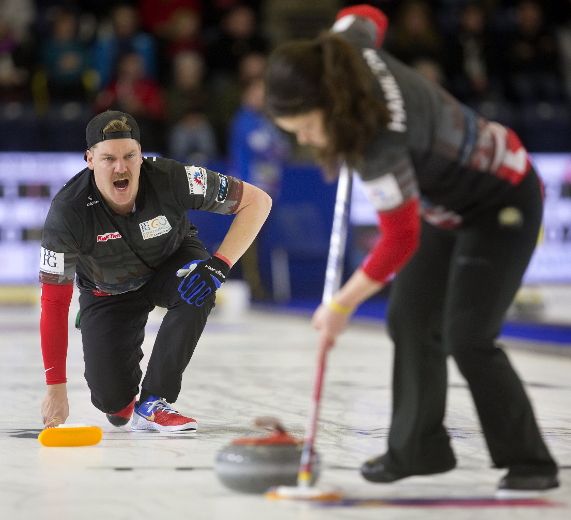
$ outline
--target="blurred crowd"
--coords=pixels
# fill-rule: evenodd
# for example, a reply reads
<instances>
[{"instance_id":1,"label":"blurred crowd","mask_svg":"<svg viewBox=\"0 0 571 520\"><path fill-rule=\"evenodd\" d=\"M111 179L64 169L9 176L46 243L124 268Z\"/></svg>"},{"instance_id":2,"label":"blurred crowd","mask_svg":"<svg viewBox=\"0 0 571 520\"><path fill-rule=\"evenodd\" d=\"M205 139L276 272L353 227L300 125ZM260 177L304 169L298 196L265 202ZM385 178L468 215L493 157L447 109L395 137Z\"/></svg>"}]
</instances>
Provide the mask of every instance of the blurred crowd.
<instances>
[{"instance_id":1,"label":"blurred crowd","mask_svg":"<svg viewBox=\"0 0 571 520\"><path fill-rule=\"evenodd\" d=\"M237 118L258 114L262 119L263 91L262 77L268 52L276 45L292 38L311 37L330 26L339 7L363 2L288 0L0 0L0 150L81 150L84 146L84 123L95 113L112 107L135 115L142 128L143 148L183 161L202 163L228 156L245 124ZM386 11L391 23L384 47L431 79L442 84L460 99L485 114L517 129L531 151L571 151L571 2L527 0L378 0L369 2ZM282 157L285 148L276 135L275 153ZM257 132L258 146L267 145L263 133Z\"/></svg>"}]
</instances>

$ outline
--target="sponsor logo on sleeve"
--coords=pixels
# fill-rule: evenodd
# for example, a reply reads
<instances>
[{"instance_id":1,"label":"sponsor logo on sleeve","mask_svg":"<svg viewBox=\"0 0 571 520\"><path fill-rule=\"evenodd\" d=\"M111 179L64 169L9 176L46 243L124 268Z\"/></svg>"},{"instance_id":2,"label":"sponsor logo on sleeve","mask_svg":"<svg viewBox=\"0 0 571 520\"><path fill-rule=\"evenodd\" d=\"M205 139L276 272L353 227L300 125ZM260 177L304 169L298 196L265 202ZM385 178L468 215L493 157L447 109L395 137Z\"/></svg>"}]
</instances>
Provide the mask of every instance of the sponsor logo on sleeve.
<instances>
[{"instance_id":1,"label":"sponsor logo on sleeve","mask_svg":"<svg viewBox=\"0 0 571 520\"><path fill-rule=\"evenodd\" d=\"M60 275L64 275L64 253L60 253L49 250L41 246L40 271L47 273Z\"/></svg>"},{"instance_id":2,"label":"sponsor logo on sleeve","mask_svg":"<svg viewBox=\"0 0 571 520\"><path fill-rule=\"evenodd\" d=\"M375 209L380 211L393 209L401 205L404 200L403 194L395 177L393 174L386 174L378 178L370 181L363 182L364 190Z\"/></svg>"},{"instance_id":3,"label":"sponsor logo on sleeve","mask_svg":"<svg viewBox=\"0 0 571 520\"><path fill-rule=\"evenodd\" d=\"M97 242L106 242L109 240L121 239L123 237L122 236L119 232L115 231L113 232L106 233L99 235L97 235Z\"/></svg>"},{"instance_id":4,"label":"sponsor logo on sleeve","mask_svg":"<svg viewBox=\"0 0 571 520\"><path fill-rule=\"evenodd\" d=\"M188 181L189 187L189 193L192 195L205 195L207 186L207 173L205 169L200 167L190 166L185 166L185 169Z\"/></svg>"},{"instance_id":5,"label":"sponsor logo on sleeve","mask_svg":"<svg viewBox=\"0 0 571 520\"><path fill-rule=\"evenodd\" d=\"M161 215L150 220L143 222L139 224L141 231L143 239L145 240L157 237L167 233L172 229L172 227L165 216Z\"/></svg>"},{"instance_id":6,"label":"sponsor logo on sleeve","mask_svg":"<svg viewBox=\"0 0 571 520\"><path fill-rule=\"evenodd\" d=\"M216 199L217 202L221 203L225 202L228 194L229 185L228 176L218 173L219 181L219 187Z\"/></svg>"}]
</instances>

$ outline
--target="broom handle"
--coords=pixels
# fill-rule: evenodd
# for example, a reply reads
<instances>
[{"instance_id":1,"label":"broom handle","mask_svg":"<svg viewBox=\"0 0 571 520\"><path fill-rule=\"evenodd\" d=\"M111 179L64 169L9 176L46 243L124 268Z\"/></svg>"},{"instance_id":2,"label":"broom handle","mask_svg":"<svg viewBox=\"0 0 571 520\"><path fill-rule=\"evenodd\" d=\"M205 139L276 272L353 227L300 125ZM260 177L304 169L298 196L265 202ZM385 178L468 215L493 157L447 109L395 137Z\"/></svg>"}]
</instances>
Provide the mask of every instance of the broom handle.
<instances>
[{"instance_id":1,"label":"broom handle","mask_svg":"<svg viewBox=\"0 0 571 520\"><path fill-rule=\"evenodd\" d=\"M332 228L327 263L322 301L326 303L330 301L333 295L340 287L342 277L348 227L352 186L352 173L348 168L343 167L340 172L336 196Z\"/></svg>"},{"instance_id":2,"label":"broom handle","mask_svg":"<svg viewBox=\"0 0 571 520\"><path fill-rule=\"evenodd\" d=\"M332 228L329 247L322 302L327 304L340 286L342 277L348 227L350 203L350 198L352 187L352 172L344 166L340 172L337 189ZM318 357L312 397L312 406L310 411L297 479L298 486L310 487L313 474L314 459L313 455L325 369L327 353L324 348L318 351Z\"/></svg>"}]
</instances>

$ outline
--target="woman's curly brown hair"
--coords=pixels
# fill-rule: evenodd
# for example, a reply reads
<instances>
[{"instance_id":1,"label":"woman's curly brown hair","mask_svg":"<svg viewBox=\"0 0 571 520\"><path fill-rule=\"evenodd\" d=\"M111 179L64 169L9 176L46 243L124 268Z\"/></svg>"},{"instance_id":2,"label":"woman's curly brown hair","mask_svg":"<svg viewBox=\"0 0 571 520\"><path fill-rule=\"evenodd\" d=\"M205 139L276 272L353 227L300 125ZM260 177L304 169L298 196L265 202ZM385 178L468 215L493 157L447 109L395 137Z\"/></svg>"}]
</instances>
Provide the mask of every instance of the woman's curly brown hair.
<instances>
[{"instance_id":1,"label":"woman's curly brown hair","mask_svg":"<svg viewBox=\"0 0 571 520\"><path fill-rule=\"evenodd\" d=\"M366 147L379 129L388 119L386 106L374 94L374 77L357 50L341 37L333 33L325 32L312 41L303 40L285 44L277 48L270 57L266 72L266 110L271 118L295 116L317 109L323 109L325 129L328 139L326 148L317 150L317 157L324 169L327 178L337 178L339 163L345 160L350 167L359 167Z\"/></svg>"}]
</instances>

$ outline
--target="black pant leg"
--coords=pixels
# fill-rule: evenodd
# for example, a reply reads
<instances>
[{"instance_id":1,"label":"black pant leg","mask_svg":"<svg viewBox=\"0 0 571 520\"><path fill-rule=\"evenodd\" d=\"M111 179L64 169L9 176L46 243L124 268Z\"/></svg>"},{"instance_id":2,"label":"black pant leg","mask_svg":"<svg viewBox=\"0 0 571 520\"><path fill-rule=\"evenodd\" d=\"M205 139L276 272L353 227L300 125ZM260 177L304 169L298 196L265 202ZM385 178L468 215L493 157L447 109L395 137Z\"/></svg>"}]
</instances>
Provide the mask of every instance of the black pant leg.
<instances>
[{"instance_id":1,"label":"black pant leg","mask_svg":"<svg viewBox=\"0 0 571 520\"><path fill-rule=\"evenodd\" d=\"M386 462L401 473L415 473L441 466L453 459L449 438L443 424L445 412L447 387L447 356L442 343L441 329L446 286L449 270L449 260L454 242L454 237L450 232L439 230L427 224L423 224L420 247L415 255L395 279L391 288L388 316L388 329L394 344L394 355L392 393L392 415Z\"/></svg>"},{"instance_id":2,"label":"black pant leg","mask_svg":"<svg viewBox=\"0 0 571 520\"><path fill-rule=\"evenodd\" d=\"M189 262L196 259L207 259L210 255L198 240L191 240L185 244L163 264L146 288L147 297L156 305L167 309L157 335L142 386L146 392L165 398L169 402L175 402L180 392L184 372L188 365L205 326L210 312L214 306L215 295L210 296L201 307L190 305L181 299L177 289L181 281L176 275L176 271Z\"/></svg>"},{"instance_id":3,"label":"black pant leg","mask_svg":"<svg viewBox=\"0 0 571 520\"><path fill-rule=\"evenodd\" d=\"M445 340L470 388L493 462L498 467L519 467L523 470L539 466L553 469L554 463L541 436L530 401L521 381L505 353L496 342L506 313L518 289L536 244L541 218L541 200L535 177L531 177L503 206L491 212L476 225L460 232L457 247L454 254L445 314ZM506 219L505 207L511 217Z\"/></svg>"},{"instance_id":4,"label":"black pant leg","mask_svg":"<svg viewBox=\"0 0 571 520\"><path fill-rule=\"evenodd\" d=\"M85 377L91 392L91 400L96 407L106 413L113 413L125 407L137 394L142 375L140 364L143 354L141 347L144 339L144 329L152 306L145 299L141 289L134 292L113 296L96 296L86 291L82 291L79 298L80 305L81 327L85 366Z\"/></svg>"}]
</instances>

